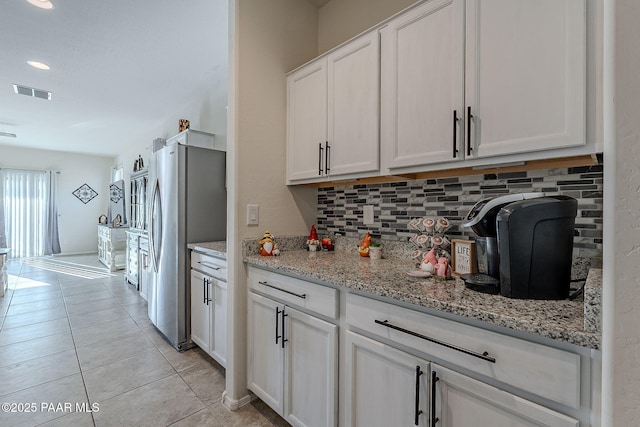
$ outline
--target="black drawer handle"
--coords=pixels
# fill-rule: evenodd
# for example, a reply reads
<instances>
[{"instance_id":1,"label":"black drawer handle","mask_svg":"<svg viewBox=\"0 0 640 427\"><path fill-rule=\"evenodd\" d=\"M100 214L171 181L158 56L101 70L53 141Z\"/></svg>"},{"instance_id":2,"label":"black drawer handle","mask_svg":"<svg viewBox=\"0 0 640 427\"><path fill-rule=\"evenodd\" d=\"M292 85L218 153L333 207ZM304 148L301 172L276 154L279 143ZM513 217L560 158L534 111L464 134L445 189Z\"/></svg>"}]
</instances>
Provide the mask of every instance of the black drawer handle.
<instances>
[{"instance_id":1,"label":"black drawer handle","mask_svg":"<svg viewBox=\"0 0 640 427\"><path fill-rule=\"evenodd\" d=\"M490 357L488 352L479 353L457 346L441 341L434 339L418 333L394 325L388 322L388 320L381 321L376 319L374 323L408 334L425 340L472 356L488 361L492 363L496 363L496 358Z\"/></svg>"},{"instance_id":2,"label":"black drawer handle","mask_svg":"<svg viewBox=\"0 0 640 427\"><path fill-rule=\"evenodd\" d=\"M431 386L431 427L435 427L439 419L436 415L436 384L439 380L435 371L432 371Z\"/></svg>"},{"instance_id":3,"label":"black drawer handle","mask_svg":"<svg viewBox=\"0 0 640 427\"><path fill-rule=\"evenodd\" d=\"M258 283L276 290L287 293L302 299L306 299L307 294L298 294L272 285L265 281L259 281Z\"/></svg>"},{"instance_id":4,"label":"black drawer handle","mask_svg":"<svg viewBox=\"0 0 640 427\"><path fill-rule=\"evenodd\" d=\"M222 268L220 267L215 265L204 261L198 261L198 263L214 270L219 270Z\"/></svg>"},{"instance_id":5,"label":"black drawer handle","mask_svg":"<svg viewBox=\"0 0 640 427\"><path fill-rule=\"evenodd\" d=\"M416 379L415 402L415 410L414 414L415 420L414 424L417 426L419 425L419 416L424 412L418 408L421 406L419 405L420 395L420 376L423 375L423 371L421 370L419 364L416 368Z\"/></svg>"}]
</instances>

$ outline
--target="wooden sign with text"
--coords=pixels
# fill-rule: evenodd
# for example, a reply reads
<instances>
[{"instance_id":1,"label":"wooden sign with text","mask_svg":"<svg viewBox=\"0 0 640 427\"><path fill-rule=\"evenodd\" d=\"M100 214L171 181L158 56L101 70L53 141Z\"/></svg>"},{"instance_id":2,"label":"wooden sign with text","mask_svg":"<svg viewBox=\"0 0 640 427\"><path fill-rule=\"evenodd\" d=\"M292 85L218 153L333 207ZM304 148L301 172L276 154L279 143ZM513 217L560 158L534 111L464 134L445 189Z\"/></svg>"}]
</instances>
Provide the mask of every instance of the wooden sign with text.
<instances>
[{"instance_id":1,"label":"wooden sign with text","mask_svg":"<svg viewBox=\"0 0 640 427\"><path fill-rule=\"evenodd\" d=\"M452 270L454 274L477 273L477 264L475 248L475 241L457 240L453 239L452 242Z\"/></svg>"}]
</instances>

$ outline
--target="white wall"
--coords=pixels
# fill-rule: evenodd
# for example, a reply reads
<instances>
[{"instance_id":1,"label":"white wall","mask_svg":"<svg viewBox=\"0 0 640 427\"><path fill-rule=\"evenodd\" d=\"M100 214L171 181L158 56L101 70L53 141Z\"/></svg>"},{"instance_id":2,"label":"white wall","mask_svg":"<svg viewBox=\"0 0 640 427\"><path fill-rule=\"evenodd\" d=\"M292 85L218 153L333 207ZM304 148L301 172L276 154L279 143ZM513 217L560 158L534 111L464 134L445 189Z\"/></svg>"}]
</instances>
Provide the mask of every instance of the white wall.
<instances>
[{"instance_id":1,"label":"white wall","mask_svg":"<svg viewBox=\"0 0 640 427\"><path fill-rule=\"evenodd\" d=\"M210 19L215 35L213 40L202 40L201 54L213 53L225 57L217 60L216 78L210 82L210 86L198 96L193 98L190 103L183 105L176 105L171 115L166 117L159 117L156 123L148 128L143 130L137 135L122 135L130 141L129 148L119 154L116 158L114 166L123 165L127 192L129 187L128 178L133 169L134 162L140 154L148 167L152 141L157 138L167 139L177 134L180 119L189 119L191 129L215 134L216 148L222 150L226 150L227 140L228 65L226 60L228 53L228 0L210 0L217 3L215 9L218 13ZM189 67L189 58L176 58L175 67Z\"/></svg>"},{"instance_id":2,"label":"white wall","mask_svg":"<svg viewBox=\"0 0 640 427\"><path fill-rule=\"evenodd\" d=\"M110 178L110 170L114 159L110 157L102 157L55 151L22 148L10 146L0 146L0 168L12 168L38 170L52 170L59 171L58 180L58 191L59 235L62 254L67 254L97 251L97 231L96 226L99 216L107 213ZM85 183L97 192L98 196L85 205L71 193Z\"/></svg>"},{"instance_id":3,"label":"white wall","mask_svg":"<svg viewBox=\"0 0 640 427\"><path fill-rule=\"evenodd\" d=\"M224 403L231 407L241 399L246 398L246 272L242 261L241 242L243 238L258 238L268 229L276 236L307 233L316 213L316 190L307 188L288 188L285 184L286 110L286 73L317 55L317 9L304 0L275 0L269 1L231 0L230 35L230 79L228 151L229 189L228 259L229 267L229 321L234 330L230 335L227 374L227 396ZM258 227L245 225L247 203L260 204L260 223Z\"/></svg>"},{"instance_id":4,"label":"white wall","mask_svg":"<svg viewBox=\"0 0 640 427\"><path fill-rule=\"evenodd\" d=\"M617 0L605 3L606 55L606 111L605 124L609 125L605 141L605 187L603 315L603 426L637 426L640 419L640 267L640 175L638 167L640 160L640 86L637 73L640 68L640 48L637 43L640 38L640 3L636 0Z\"/></svg>"},{"instance_id":5,"label":"white wall","mask_svg":"<svg viewBox=\"0 0 640 427\"><path fill-rule=\"evenodd\" d=\"M318 52L323 53L364 31L416 2L416 0L331 0L319 10L318 35Z\"/></svg>"}]
</instances>

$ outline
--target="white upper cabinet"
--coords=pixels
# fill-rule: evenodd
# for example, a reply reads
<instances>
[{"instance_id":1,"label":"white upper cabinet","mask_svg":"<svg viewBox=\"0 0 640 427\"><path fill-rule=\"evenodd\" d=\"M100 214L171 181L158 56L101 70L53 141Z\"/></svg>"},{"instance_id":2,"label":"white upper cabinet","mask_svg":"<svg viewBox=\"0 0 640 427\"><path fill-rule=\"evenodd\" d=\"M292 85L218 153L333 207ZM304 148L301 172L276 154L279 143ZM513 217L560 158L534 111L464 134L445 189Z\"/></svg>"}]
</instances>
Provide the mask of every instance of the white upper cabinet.
<instances>
[{"instance_id":1,"label":"white upper cabinet","mask_svg":"<svg viewBox=\"0 0 640 427\"><path fill-rule=\"evenodd\" d=\"M464 158L461 152L464 102L464 0L432 0L392 20L381 31L381 145L385 151L386 167L393 168L460 160Z\"/></svg>"},{"instance_id":2,"label":"white upper cabinet","mask_svg":"<svg viewBox=\"0 0 640 427\"><path fill-rule=\"evenodd\" d=\"M373 171L377 171L379 167L379 39L377 32L372 32L347 44L328 55L328 149L325 166L327 174L331 176Z\"/></svg>"},{"instance_id":3,"label":"white upper cabinet","mask_svg":"<svg viewBox=\"0 0 640 427\"><path fill-rule=\"evenodd\" d=\"M287 76L288 98L287 183L314 180L325 180L329 177L379 171L379 37L377 32L371 32L350 42Z\"/></svg>"},{"instance_id":4,"label":"white upper cabinet","mask_svg":"<svg viewBox=\"0 0 640 427\"><path fill-rule=\"evenodd\" d=\"M465 99L467 110L473 116L467 141L471 148L470 156L485 157L582 145L586 143L585 129L586 111L586 13L585 0L467 0L466 21L466 90Z\"/></svg>"},{"instance_id":5,"label":"white upper cabinet","mask_svg":"<svg viewBox=\"0 0 640 427\"><path fill-rule=\"evenodd\" d=\"M326 58L322 58L288 76L287 82L288 100L287 170L287 179L293 181L324 176L324 148L327 141L327 63Z\"/></svg>"}]
</instances>

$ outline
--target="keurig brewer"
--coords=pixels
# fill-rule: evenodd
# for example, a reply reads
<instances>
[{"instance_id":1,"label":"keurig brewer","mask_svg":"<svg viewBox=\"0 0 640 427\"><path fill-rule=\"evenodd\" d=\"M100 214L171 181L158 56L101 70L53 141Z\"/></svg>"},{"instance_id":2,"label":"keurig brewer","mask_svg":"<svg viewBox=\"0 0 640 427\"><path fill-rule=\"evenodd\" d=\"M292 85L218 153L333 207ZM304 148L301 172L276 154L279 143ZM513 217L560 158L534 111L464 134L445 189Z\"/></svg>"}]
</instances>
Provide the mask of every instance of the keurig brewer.
<instances>
[{"instance_id":1,"label":"keurig brewer","mask_svg":"<svg viewBox=\"0 0 640 427\"><path fill-rule=\"evenodd\" d=\"M461 278L469 288L483 292L497 294L500 290L499 256L496 223L496 218L500 210L508 204L528 198L538 198L543 197L545 193L520 193L484 199L476 203L471 209L465 218L465 222L461 227L470 227L476 235L476 248L478 267L478 273L462 274Z\"/></svg>"},{"instance_id":2,"label":"keurig brewer","mask_svg":"<svg viewBox=\"0 0 640 427\"><path fill-rule=\"evenodd\" d=\"M569 292L575 219L577 211L577 201L571 197L563 196L544 197L544 193L523 193L488 199L479 202L470 210L462 227L471 227L477 236L478 269L482 274L461 276L467 286L480 291L495 293L499 291L502 296L513 298L544 299L563 299L568 297Z\"/></svg>"}]
</instances>

